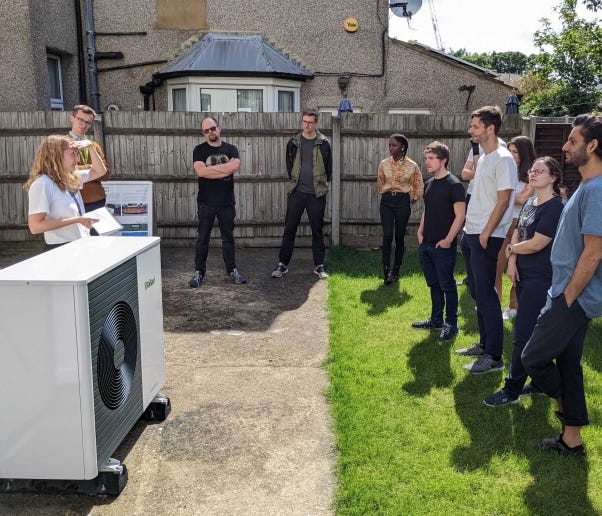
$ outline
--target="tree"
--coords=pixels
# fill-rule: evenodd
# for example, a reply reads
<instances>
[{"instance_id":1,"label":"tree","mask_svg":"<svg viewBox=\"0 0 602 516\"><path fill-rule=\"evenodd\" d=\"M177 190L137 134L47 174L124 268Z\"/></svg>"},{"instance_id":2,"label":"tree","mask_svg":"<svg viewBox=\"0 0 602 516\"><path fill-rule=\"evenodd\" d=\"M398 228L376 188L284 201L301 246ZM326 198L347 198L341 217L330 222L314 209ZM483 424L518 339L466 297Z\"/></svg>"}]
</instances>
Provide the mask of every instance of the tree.
<instances>
[{"instance_id":1,"label":"tree","mask_svg":"<svg viewBox=\"0 0 602 516\"><path fill-rule=\"evenodd\" d=\"M450 51L449 53L454 56L477 65L500 73L524 74L532 60L533 56L527 56L521 52L515 51L484 53L473 53L467 52L464 48L456 51Z\"/></svg>"},{"instance_id":2,"label":"tree","mask_svg":"<svg viewBox=\"0 0 602 516\"><path fill-rule=\"evenodd\" d=\"M602 30L597 21L588 21L576 15L577 0L561 0L554 10L558 15L561 22L561 28L557 33L552 27L550 20L546 18L542 19L542 28L534 34L534 43L542 52L535 56L530 75L521 85L521 90L524 94L522 109L524 113L547 116L574 115L593 110L601 100L602 76ZM586 7L594 13L602 9L602 0L583 0Z\"/></svg>"}]
</instances>

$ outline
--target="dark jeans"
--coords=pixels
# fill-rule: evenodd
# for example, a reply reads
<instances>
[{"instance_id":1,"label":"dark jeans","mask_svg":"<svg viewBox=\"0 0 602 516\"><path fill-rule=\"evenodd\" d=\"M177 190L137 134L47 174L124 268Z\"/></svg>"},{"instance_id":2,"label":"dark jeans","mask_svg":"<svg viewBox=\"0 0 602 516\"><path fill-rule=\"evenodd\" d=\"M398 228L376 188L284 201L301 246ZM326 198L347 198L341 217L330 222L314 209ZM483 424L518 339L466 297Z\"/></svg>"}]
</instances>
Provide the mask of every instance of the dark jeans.
<instances>
[{"instance_id":1,"label":"dark jeans","mask_svg":"<svg viewBox=\"0 0 602 516\"><path fill-rule=\"evenodd\" d=\"M324 263L325 254L326 248L325 248L323 232L324 216L326 204L326 196L318 197L314 194L301 193L295 190L288 197L285 221L285 225L279 257L279 261L286 265L288 265L292 257L297 231L303 212L307 212L312 234L312 249L314 265L320 265Z\"/></svg>"},{"instance_id":2,"label":"dark jeans","mask_svg":"<svg viewBox=\"0 0 602 516\"><path fill-rule=\"evenodd\" d=\"M528 376L522 363L521 356L526 344L531 336L541 310L545 304L551 280L544 278L525 278L521 276L521 280L516 285L517 298L519 303L514 325L514 339L511 364L508 376L505 382L505 390L513 396L520 395Z\"/></svg>"},{"instance_id":3,"label":"dark jeans","mask_svg":"<svg viewBox=\"0 0 602 516\"><path fill-rule=\"evenodd\" d=\"M495 281L497 261L497 257L505 238L495 237L489 237L486 250L481 246L478 234L464 234L462 241L462 250L464 254L467 269L468 285L471 295L476 301L480 341L487 354L497 359L502 356L503 346L503 322L500 303L495 287Z\"/></svg>"},{"instance_id":4,"label":"dark jeans","mask_svg":"<svg viewBox=\"0 0 602 516\"><path fill-rule=\"evenodd\" d=\"M390 267L390 261L393 237L395 239L395 253L393 266L393 270L398 271L401 266L405 249L404 240L406 229L411 212L410 197L408 193L395 193L389 192L382 194L380 204L380 215L383 231L382 254L382 259L383 265Z\"/></svg>"},{"instance_id":5,"label":"dark jeans","mask_svg":"<svg viewBox=\"0 0 602 516\"><path fill-rule=\"evenodd\" d=\"M431 320L437 322L443 321L443 312L445 307L445 322L457 328L458 294L454 274L457 252L455 244L449 248L437 248L432 244L423 243L419 246L419 256L426 282L430 289L432 306L431 313Z\"/></svg>"},{"instance_id":6,"label":"dark jeans","mask_svg":"<svg viewBox=\"0 0 602 516\"><path fill-rule=\"evenodd\" d=\"M581 362L585 337L590 321L576 300L569 309L563 294L553 299L548 299L531 336L522 353L522 361L525 369L537 386L554 399L562 398L565 425L572 426L586 426L589 422L585 399L583 375Z\"/></svg>"},{"instance_id":7,"label":"dark jeans","mask_svg":"<svg viewBox=\"0 0 602 516\"><path fill-rule=\"evenodd\" d=\"M233 232L234 228L234 220L236 213L235 206L210 206L198 203L198 236L196 242L195 263L195 267L204 277L206 270L206 262L209 248L210 236L216 216L217 217L222 243L222 252L227 274L236 267L235 260L235 248Z\"/></svg>"}]
</instances>

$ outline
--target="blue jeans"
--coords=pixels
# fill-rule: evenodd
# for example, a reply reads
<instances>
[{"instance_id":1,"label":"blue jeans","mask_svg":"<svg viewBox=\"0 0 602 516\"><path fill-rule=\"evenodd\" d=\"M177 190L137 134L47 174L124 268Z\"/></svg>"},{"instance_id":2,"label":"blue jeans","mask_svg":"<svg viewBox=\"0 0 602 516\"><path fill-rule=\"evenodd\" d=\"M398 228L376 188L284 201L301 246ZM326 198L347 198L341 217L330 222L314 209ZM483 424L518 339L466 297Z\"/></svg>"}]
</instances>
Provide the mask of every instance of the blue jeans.
<instances>
[{"instance_id":1,"label":"blue jeans","mask_svg":"<svg viewBox=\"0 0 602 516\"><path fill-rule=\"evenodd\" d=\"M326 195L318 197L314 194L303 193L295 190L288 195L284 232L281 247L279 254L279 261L287 266L292 258L297 231L302 215L306 210L312 234L312 250L314 265L320 265L324 263L326 249L324 241L323 228L326 203Z\"/></svg>"},{"instance_id":2,"label":"blue jeans","mask_svg":"<svg viewBox=\"0 0 602 516\"><path fill-rule=\"evenodd\" d=\"M585 399L583 376L581 361L584 343L590 321L577 301L567 308L564 293L553 299L548 298L531 336L522 353L522 361L525 369L539 388L552 398L562 398L565 425L584 427L589 423Z\"/></svg>"},{"instance_id":3,"label":"blue jeans","mask_svg":"<svg viewBox=\"0 0 602 516\"><path fill-rule=\"evenodd\" d=\"M539 315L546 301L547 293L552 279L544 278L526 278L521 276L521 280L517 282L516 289L519 304L514 324L514 339L511 364L508 376L505 382L505 390L513 396L520 395L528 376L522 362L521 356L526 344L531 336Z\"/></svg>"},{"instance_id":4,"label":"blue jeans","mask_svg":"<svg viewBox=\"0 0 602 516\"><path fill-rule=\"evenodd\" d=\"M229 273L236 267L235 260L235 248L233 232L234 228L234 220L236 213L235 206L231 205L225 206L210 206L198 203L198 234L196 242L195 259L195 267L204 277L206 270L206 262L209 248L210 236L216 216L217 217L222 243L222 253L226 268L226 272Z\"/></svg>"},{"instance_id":5,"label":"blue jeans","mask_svg":"<svg viewBox=\"0 0 602 516\"><path fill-rule=\"evenodd\" d=\"M423 243L419 246L419 258L426 282L430 289L432 306L431 311L431 321L438 322L443 322L443 312L445 307L445 322L457 328L458 294L454 274L457 252L456 244L448 248L437 248L432 244Z\"/></svg>"},{"instance_id":6,"label":"blue jeans","mask_svg":"<svg viewBox=\"0 0 602 516\"><path fill-rule=\"evenodd\" d=\"M393 266L393 270L398 272L402 262L405 249L404 240L407 226L411 213L411 208L410 197L408 193L395 193L387 192L381 195L380 210L380 215L383 231L382 254L382 259L383 265L389 267L392 247L393 238L395 238L395 253Z\"/></svg>"},{"instance_id":7,"label":"blue jeans","mask_svg":"<svg viewBox=\"0 0 602 516\"><path fill-rule=\"evenodd\" d=\"M495 280L498 254L504 241L502 237L489 237L487 244L487 249L483 249L479 240L479 234L464 234L462 241L462 249L466 262L469 289L472 297L476 300L477 314L481 345L484 347L485 353L497 359L501 358L503 350L503 322L500 303L495 286Z\"/></svg>"}]
</instances>

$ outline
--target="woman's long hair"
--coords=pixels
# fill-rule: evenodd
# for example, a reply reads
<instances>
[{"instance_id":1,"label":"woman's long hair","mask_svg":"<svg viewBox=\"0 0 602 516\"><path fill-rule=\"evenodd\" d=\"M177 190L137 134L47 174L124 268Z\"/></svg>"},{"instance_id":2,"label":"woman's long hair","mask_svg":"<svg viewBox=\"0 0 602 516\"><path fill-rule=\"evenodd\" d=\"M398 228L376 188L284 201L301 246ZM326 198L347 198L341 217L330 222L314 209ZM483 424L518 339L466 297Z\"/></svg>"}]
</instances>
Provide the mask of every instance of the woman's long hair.
<instances>
[{"instance_id":1,"label":"woman's long hair","mask_svg":"<svg viewBox=\"0 0 602 516\"><path fill-rule=\"evenodd\" d=\"M63 152L69 148L70 142L66 137L59 135L51 135L44 140L37 149L28 179L24 185L24 189L28 191L35 180L42 175L46 175L58 186L61 191L68 191L75 192L79 189L81 181L77 174L67 170L63 164Z\"/></svg>"},{"instance_id":2,"label":"woman's long hair","mask_svg":"<svg viewBox=\"0 0 602 516\"><path fill-rule=\"evenodd\" d=\"M518 136L511 139L508 145L514 145L517 149L520 161L518 168L518 180L527 183L529 182L528 172L532 164L536 157L534 147L532 142L527 136Z\"/></svg>"}]
</instances>

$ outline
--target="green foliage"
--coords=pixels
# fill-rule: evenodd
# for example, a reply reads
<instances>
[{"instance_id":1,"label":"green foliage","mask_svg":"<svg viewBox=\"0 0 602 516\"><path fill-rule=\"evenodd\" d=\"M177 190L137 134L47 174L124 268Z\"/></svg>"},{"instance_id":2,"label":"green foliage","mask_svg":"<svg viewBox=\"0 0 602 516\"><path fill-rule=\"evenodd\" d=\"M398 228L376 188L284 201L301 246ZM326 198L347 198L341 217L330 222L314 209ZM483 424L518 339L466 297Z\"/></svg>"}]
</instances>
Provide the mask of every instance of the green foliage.
<instances>
[{"instance_id":1,"label":"green foliage","mask_svg":"<svg viewBox=\"0 0 602 516\"><path fill-rule=\"evenodd\" d=\"M521 109L524 113L538 115L575 115L593 110L602 98L602 29L599 25L599 20L589 21L579 17L576 13L577 0L562 0L554 9L561 22L561 28L558 32L554 30L549 19L542 19L542 28L534 34L534 41L541 53L535 56L530 73L535 76L535 81L530 82L538 87L530 90L521 86L521 90L525 95ZM588 8L594 12L602 9L602 0L583 0Z\"/></svg>"},{"instance_id":2,"label":"green foliage","mask_svg":"<svg viewBox=\"0 0 602 516\"><path fill-rule=\"evenodd\" d=\"M338 489L335 512L340 515L415 515L550 514L593 515L602 513L602 430L600 426L602 411L602 319L592 321L585 344L584 373L591 424L583 429L588 458L585 464L534 450L531 439L553 435L561 429L553 414L555 406L546 396L536 396L509 407L486 407L481 400L501 387L506 372L472 376L461 367L472 360L454 353L454 349L472 345L478 338L476 311L465 286L460 288L460 334L454 343L439 342L436 332L412 330L410 322L425 319L430 314L430 295L419 267L416 250L407 250L399 283L384 287L380 274L380 253L331 249L328 256L329 288L330 353L325 365L331 381L328 395L334 420L338 458ZM504 322L504 361L507 366L511 356L513 322ZM463 277L462 262L459 258L457 279ZM509 283L505 281L504 293L507 301Z\"/></svg>"},{"instance_id":3,"label":"green foliage","mask_svg":"<svg viewBox=\"0 0 602 516\"><path fill-rule=\"evenodd\" d=\"M485 68L493 70L499 73L523 74L531 63L534 56L527 56L521 52L513 51L485 53L473 53L467 52L464 48L456 51L450 51L451 55Z\"/></svg>"}]
</instances>

